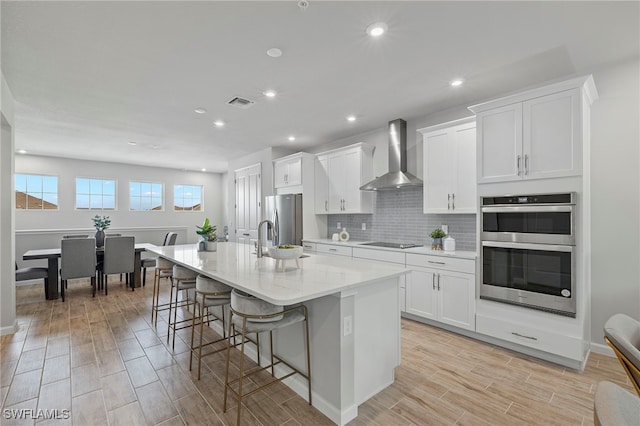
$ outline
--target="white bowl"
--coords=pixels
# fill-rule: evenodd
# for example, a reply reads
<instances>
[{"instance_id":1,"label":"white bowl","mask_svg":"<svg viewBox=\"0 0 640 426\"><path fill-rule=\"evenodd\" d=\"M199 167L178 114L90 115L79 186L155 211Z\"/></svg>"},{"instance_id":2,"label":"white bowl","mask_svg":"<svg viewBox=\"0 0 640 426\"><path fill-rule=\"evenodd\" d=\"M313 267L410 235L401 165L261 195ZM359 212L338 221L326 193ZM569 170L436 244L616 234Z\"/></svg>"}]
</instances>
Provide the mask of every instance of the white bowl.
<instances>
[{"instance_id":1,"label":"white bowl","mask_svg":"<svg viewBox=\"0 0 640 426\"><path fill-rule=\"evenodd\" d=\"M273 246L268 248L268 252L270 257L280 260L285 259L296 259L303 255L303 246L293 246L293 248L278 248L277 246Z\"/></svg>"}]
</instances>

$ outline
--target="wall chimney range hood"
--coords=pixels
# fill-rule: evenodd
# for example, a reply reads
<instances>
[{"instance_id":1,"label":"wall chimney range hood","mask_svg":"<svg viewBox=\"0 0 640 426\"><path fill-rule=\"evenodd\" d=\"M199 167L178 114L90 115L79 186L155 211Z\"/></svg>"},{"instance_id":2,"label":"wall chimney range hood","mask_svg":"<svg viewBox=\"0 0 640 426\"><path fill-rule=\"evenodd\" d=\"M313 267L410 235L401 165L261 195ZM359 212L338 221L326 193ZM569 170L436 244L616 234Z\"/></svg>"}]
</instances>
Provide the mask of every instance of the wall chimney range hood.
<instances>
[{"instance_id":1,"label":"wall chimney range hood","mask_svg":"<svg viewBox=\"0 0 640 426\"><path fill-rule=\"evenodd\" d=\"M397 119L389 122L389 172L375 179L360 187L360 190L370 191L398 189L408 187L423 187L422 180L407 172L407 155L406 146L407 142L406 131L406 121L401 119Z\"/></svg>"}]
</instances>

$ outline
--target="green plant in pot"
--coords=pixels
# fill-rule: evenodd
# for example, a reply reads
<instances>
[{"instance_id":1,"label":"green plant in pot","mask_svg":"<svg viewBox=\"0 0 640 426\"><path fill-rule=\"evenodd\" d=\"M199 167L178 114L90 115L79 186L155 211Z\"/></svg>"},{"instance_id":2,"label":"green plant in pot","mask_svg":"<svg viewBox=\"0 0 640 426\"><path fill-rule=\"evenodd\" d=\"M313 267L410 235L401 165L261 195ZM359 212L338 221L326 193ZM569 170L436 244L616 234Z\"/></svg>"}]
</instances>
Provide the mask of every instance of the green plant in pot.
<instances>
[{"instance_id":1,"label":"green plant in pot","mask_svg":"<svg viewBox=\"0 0 640 426\"><path fill-rule=\"evenodd\" d=\"M446 235L446 233L440 228L435 228L430 234L431 239L432 237L432 246L431 248L435 250L442 250L442 240Z\"/></svg>"},{"instance_id":2,"label":"green plant in pot","mask_svg":"<svg viewBox=\"0 0 640 426\"><path fill-rule=\"evenodd\" d=\"M216 251L217 247L217 243L216 226L211 224L209 218L206 218L202 226L196 226L197 230L196 232L201 238L199 245L199 250L212 251Z\"/></svg>"},{"instance_id":3,"label":"green plant in pot","mask_svg":"<svg viewBox=\"0 0 640 426\"><path fill-rule=\"evenodd\" d=\"M96 247L104 247L104 241L105 235L104 230L108 229L111 223L109 216L103 216L95 215L92 219L95 227L97 231L95 235L96 243Z\"/></svg>"}]
</instances>

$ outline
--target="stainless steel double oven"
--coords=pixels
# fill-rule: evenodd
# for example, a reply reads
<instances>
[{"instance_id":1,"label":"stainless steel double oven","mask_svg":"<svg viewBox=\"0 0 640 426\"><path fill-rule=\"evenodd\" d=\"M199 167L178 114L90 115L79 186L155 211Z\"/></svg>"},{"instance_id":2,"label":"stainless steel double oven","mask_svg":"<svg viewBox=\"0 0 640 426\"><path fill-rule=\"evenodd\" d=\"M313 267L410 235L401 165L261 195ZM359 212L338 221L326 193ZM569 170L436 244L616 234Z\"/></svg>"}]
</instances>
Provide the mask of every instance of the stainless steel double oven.
<instances>
[{"instance_id":1,"label":"stainless steel double oven","mask_svg":"<svg viewBox=\"0 0 640 426\"><path fill-rule=\"evenodd\" d=\"M576 253L575 248L576 194L572 193L483 197L481 201L482 224L481 241L481 275L480 298L524 306L572 317L576 316Z\"/></svg>"}]
</instances>

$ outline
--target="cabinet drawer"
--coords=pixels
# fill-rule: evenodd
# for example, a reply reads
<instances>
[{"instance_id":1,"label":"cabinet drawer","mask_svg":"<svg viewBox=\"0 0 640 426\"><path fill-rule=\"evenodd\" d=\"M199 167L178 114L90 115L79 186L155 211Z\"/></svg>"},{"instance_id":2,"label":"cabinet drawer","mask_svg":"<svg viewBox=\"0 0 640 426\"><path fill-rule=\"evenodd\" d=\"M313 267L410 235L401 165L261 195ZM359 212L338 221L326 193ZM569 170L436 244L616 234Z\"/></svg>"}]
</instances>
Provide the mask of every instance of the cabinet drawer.
<instances>
[{"instance_id":1,"label":"cabinet drawer","mask_svg":"<svg viewBox=\"0 0 640 426\"><path fill-rule=\"evenodd\" d=\"M541 330L530 326L524 325L518 323L477 314L476 317L476 332L546 352L576 360L583 361L583 345L582 340L578 337L555 333L547 330Z\"/></svg>"},{"instance_id":2,"label":"cabinet drawer","mask_svg":"<svg viewBox=\"0 0 640 426\"><path fill-rule=\"evenodd\" d=\"M407 266L418 266L430 268L447 270L466 273L475 273L475 260L469 259L463 259L444 256L439 256L423 255L411 253L406 253L406 262Z\"/></svg>"},{"instance_id":3,"label":"cabinet drawer","mask_svg":"<svg viewBox=\"0 0 640 426\"><path fill-rule=\"evenodd\" d=\"M377 250L366 249L355 247L357 248L353 248L353 257L357 258L380 261L385 262L392 263L405 264L405 253L402 253L393 251Z\"/></svg>"},{"instance_id":4,"label":"cabinet drawer","mask_svg":"<svg viewBox=\"0 0 640 426\"><path fill-rule=\"evenodd\" d=\"M318 253L334 255L346 256L351 257L352 255L352 247L323 244L316 244L316 252Z\"/></svg>"},{"instance_id":5,"label":"cabinet drawer","mask_svg":"<svg viewBox=\"0 0 640 426\"><path fill-rule=\"evenodd\" d=\"M304 242L302 243L304 252L311 253L316 253L316 243L308 242Z\"/></svg>"}]
</instances>

